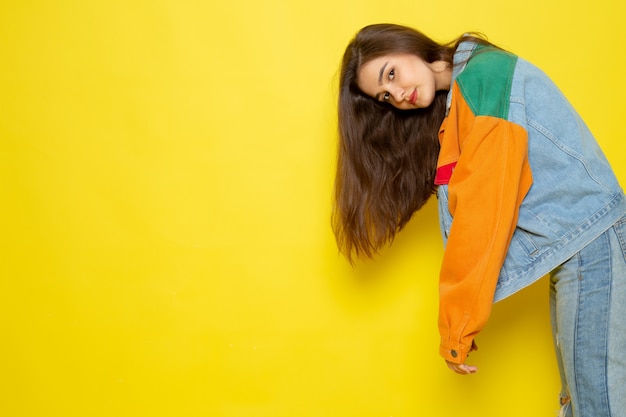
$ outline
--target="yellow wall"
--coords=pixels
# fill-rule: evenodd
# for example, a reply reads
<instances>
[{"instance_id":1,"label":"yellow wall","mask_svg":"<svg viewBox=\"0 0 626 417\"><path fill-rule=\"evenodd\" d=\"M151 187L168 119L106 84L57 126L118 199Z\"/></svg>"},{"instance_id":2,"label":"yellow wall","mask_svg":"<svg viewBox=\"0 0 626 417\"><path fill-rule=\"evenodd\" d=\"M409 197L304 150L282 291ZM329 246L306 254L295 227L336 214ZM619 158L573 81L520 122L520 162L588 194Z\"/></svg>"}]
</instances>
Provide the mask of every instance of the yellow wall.
<instances>
[{"instance_id":1,"label":"yellow wall","mask_svg":"<svg viewBox=\"0 0 626 417\"><path fill-rule=\"evenodd\" d=\"M0 416L88 416L351 417L553 415L558 387L547 316L546 279L498 305L470 361L482 368L477 376L463 377L450 373L438 356L436 324L437 273L442 251L433 201L419 214L381 259L351 269L337 254L329 224L336 140L335 103L338 64L345 44L361 26L379 21L414 25L442 42L469 30L484 31L493 41L539 64L557 81L596 134L621 179L626 184L625 84L623 80L626 5L618 0L501 2L454 0L444 2L353 0L283 1L37 0L0 3Z\"/></svg>"}]
</instances>

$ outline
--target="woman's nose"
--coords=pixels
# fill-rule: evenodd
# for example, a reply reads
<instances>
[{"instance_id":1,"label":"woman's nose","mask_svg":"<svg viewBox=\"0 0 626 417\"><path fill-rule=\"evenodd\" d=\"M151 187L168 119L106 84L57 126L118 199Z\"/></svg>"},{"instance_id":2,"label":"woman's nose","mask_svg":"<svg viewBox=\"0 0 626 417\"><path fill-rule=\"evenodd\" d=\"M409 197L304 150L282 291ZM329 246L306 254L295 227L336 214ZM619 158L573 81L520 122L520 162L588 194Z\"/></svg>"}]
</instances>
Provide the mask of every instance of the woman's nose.
<instances>
[{"instance_id":1,"label":"woman's nose","mask_svg":"<svg viewBox=\"0 0 626 417\"><path fill-rule=\"evenodd\" d=\"M392 92L392 95L394 99L394 101L398 102L398 103L403 101L404 99L404 89L399 88Z\"/></svg>"}]
</instances>

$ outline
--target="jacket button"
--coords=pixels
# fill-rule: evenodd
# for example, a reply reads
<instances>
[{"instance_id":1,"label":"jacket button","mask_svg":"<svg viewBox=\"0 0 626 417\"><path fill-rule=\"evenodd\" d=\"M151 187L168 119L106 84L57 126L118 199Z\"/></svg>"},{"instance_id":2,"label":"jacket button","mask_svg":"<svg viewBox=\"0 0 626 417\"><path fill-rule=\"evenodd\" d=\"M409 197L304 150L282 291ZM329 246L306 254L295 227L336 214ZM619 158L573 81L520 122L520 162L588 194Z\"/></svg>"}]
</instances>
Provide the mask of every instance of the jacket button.
<instances>
[{"instance_id":1,"label":"jacket button","mask_svg":"<svg viewBox=\"0 0 626 417\"><path fill-rule=\"evenodd\" d=\"M455 350L451 350L451 356L454 358L456 358L458 355L457 351Z\"/></svg>"}]
</instances>

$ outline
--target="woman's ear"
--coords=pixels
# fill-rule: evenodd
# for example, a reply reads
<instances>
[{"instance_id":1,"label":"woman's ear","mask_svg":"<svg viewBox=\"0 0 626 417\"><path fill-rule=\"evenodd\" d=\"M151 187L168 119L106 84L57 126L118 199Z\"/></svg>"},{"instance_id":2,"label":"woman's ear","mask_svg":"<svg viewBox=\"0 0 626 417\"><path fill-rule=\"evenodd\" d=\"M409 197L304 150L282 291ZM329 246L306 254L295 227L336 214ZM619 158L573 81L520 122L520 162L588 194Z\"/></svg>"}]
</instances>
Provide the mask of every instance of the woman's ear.
<instances>
[{"instance_id":1,"label":"woman's ear","mask_svg":"<svg viewBox=\"0 0 626 417\"><path fill-rule=\"evenodd\" d=\"M433 72L443 72L449 68L449 63L446 61L435 61L429 64Z\"/></svg>"}]
</instances>

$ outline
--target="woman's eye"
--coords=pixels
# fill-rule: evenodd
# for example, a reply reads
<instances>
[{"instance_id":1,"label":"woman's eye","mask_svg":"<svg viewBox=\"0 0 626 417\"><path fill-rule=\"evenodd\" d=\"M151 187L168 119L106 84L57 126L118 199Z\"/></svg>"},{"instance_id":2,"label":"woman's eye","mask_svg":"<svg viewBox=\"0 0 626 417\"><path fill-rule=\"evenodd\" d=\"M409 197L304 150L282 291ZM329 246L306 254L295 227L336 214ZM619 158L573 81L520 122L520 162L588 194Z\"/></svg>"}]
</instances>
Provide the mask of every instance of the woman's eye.
<instances>
[{"instance_id":1,"label":"woman's eye","mask_svg":"<svg viewBox=\"0 0 626 417\"><path fill-rule=\"evenodd\" d=\"M388 77L391 82L395 76L395 71L393 68L389 73Z\"/></svg>"},{"instance_id":2,"label":"woman's eye","mask_svg":"<svg viewBox=\"0 0 626 417\"><path fill-rule=\"evenodd\" d=\"M383 101L388 101L390 97L390 96L389 92L385 92L383 95Z\"/></svg>"}]
</instances>

